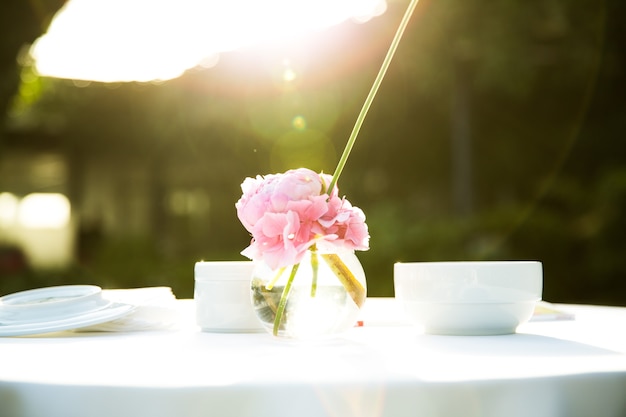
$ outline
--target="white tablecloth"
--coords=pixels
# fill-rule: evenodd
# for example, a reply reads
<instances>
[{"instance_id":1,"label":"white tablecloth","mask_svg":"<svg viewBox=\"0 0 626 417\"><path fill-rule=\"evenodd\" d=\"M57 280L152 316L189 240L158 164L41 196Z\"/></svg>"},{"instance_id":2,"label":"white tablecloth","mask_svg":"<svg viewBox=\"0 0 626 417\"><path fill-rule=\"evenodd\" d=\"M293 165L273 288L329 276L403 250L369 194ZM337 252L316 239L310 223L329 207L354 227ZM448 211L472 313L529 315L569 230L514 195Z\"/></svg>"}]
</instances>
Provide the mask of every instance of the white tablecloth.
<instances>
[{"instance_id":1,"label":"white tablecloth","mask_svg":"<svg viewBox=\"0 0 626 417\"><path fill-rule=\"evenodd\" d=\"M193 315L187 315L187 325L179 330L119 333L81 333L65 332L35 337L0 338L0 417L171 417L204 416L306 417L311 416L362 417L405 416L522 417L626 417L626 308L573 305L556 305L560 309L575 314L574 320L532 322L520 327L517 334L504 336L468 337L426 335L396 319L394 299L368 299L364 318L365 326L353 329L342 339L319 342L299 342L279 340L267 334L221 334L200 332L193 324ZM179 304L189 313L194 303L186 299Z\"/></svg>"}]
</instances>

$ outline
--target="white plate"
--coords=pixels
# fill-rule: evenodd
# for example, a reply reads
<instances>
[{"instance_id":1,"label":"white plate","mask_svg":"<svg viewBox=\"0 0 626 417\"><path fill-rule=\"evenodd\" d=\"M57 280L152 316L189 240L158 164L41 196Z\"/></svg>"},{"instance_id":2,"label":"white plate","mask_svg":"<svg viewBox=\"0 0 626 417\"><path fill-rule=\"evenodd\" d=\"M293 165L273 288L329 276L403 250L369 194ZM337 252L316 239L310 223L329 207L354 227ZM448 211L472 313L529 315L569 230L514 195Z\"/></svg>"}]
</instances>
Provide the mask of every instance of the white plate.
<instances>
[{"instance_id":1,"label":"white plate","mask_svg":"<svg viewBox=\"0 0 626 417\"><path fill-rule=\"evenodd\" d=\"M67 285L41 288L23 291L0 297L0 325L35 323L46 321L56 321L73 317L103 309L109 306L111 302L102 298L102 291L100 287L91 285Z\"/></svg>"},{"instance_id":2,"label":"white plate","mask_svg":"<svg viewBox=\"0 0 626 417\"><path fill-rule=\"evenodd\" d=\"M119 303L115 303L103 309L82 314L72 317L47 321L32 322L19 324L12 324L0 325L0 336L18 336L42 334L47 333L68 330L72 330L103 323L120 318L132 312L136 307L132 305Z\"/></svg>"}]
</instances>

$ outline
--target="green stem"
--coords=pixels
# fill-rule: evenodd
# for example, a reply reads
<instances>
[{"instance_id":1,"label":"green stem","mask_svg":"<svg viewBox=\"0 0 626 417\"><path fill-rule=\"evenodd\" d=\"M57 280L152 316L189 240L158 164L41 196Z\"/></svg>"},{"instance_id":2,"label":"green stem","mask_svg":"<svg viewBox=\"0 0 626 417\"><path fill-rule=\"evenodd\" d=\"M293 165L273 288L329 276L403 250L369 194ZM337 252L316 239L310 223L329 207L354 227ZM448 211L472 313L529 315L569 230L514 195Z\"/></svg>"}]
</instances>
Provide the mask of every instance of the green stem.
<instances>
[{"instance_id":1,"label":"green stem","mask_svg":"<svg viewBox=\"0 0 626 417\"><path fill-rule=\"evenodd\" d=\"M312 277L312 281L310 297L315 297L317 288L317 284L319 264L319 260L318 258L317 251L313 250L311 250L311 257Z\"/></svg>"},{"instance_id":2,"label":"green stem","mask_svg":"<svg viewBox=\"0 0 626 417\"><path fill-rule=\"evenodd\" d=\"M272 290L276 283L279 279L281 275L282 275L286 268L284 267L280 267L274 277L265 287L268 290Z\"/></svg>"},{"instance_id":3,"label":"green stem","mask_svg":"<svg viewBox=\"0 0 626 417\"><path fill-rule=\"evenodd\" d=\"M336 168L327 192L330 195L339 178L348 158L366 116L380 86L397 48L399 43L417 4L419 0L411 0L406 12L395 35L377 76L358 117L339 162Z\"/></svg>"},{"instance_id":4,"label":"green stem","mask_svg":"<svg viewBox=\"0 0 626 417\"><path fill-rule=\"evenodd\" d=\"M282 318L286 305L287 301L291 288L294 279L299 266L299 264L295 264L292 268L290 275L281 295L274 322L273 331L273 335L277 336Z\"/></svg>"},{"instance_id":5,"label":"green stem","mask_svg":"<svg viewBox=\"0 0 626 417\"><path fill-rule=\"evenodd\" d=\"M352 272L348 267L341 259L338 254L329 253L321 255L335 275L337 277L357 306L361 309L366 297L366 289L356 278Z\"/></svg>"}]
</instances>

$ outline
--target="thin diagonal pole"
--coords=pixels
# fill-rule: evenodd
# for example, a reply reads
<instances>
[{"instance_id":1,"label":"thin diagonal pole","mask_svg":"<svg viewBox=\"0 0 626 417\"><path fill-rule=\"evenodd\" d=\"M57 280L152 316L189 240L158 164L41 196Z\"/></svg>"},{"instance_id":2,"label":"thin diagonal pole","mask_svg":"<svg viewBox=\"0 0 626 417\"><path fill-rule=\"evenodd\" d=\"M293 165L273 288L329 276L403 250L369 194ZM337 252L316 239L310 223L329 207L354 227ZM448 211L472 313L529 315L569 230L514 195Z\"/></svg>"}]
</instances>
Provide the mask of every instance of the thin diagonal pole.
<instances>
[{"instance_id":1,"label":"thin diagonal pole","mask_svg":"<svg viewBox=\"0 0 626 417\"><path fill-rule=\"evenodd\" d=\"M371 89L358 116L345 148L336 168L327 192L331 194L334 187L337 183L338 179L341 174L355 142L364 120L382 82L400 41L419 0L411 0L398 29L393 39L389 49Z\"/></svg>"}]
</instances>

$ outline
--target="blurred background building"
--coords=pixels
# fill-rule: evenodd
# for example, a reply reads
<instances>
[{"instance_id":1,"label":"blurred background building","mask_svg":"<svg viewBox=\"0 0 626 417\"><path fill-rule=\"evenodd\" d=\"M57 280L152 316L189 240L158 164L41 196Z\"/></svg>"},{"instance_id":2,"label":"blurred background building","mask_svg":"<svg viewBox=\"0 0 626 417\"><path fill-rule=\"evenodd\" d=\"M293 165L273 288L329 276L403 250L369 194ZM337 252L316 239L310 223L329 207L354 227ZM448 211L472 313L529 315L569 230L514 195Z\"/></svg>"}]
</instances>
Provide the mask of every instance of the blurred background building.
<instances>
[{"instance_id":1,"label":"blurred background building","mask_svg":"<svg viewBox=\"0 0 626 417\"><path fill-rule=\"evenodd\" d=\"M243 178L304 166L331 174L408 2L397 0L361 2L314 2L299 11L279 6L260 10L258 1L223 9L216 0L209 9L188 11L196 1L178 2L175 11L168 2L4 1L0 7L0 256L0 295L22 289L69 283L93 283L106 288L169 285L180 298L193 296L193 264L200 260L237 260L249 240L234 211ZM544 263L546 301L626 304L626 152L623 84L626 77L625 28L620 21L625 6L617 0L524 2L459 0L421 1L367 118L339 185L341 191L366 212L372 238L370 251L358 254L368 275L369 295L392 296L394 261L537 259ZM70 18L57 13L71 7L83 13Z\"/></svg>"}]
</instances>

